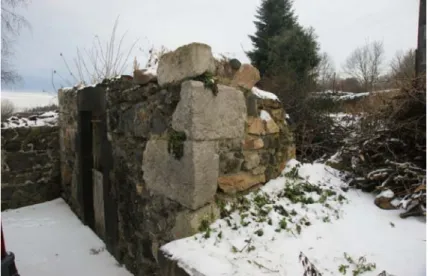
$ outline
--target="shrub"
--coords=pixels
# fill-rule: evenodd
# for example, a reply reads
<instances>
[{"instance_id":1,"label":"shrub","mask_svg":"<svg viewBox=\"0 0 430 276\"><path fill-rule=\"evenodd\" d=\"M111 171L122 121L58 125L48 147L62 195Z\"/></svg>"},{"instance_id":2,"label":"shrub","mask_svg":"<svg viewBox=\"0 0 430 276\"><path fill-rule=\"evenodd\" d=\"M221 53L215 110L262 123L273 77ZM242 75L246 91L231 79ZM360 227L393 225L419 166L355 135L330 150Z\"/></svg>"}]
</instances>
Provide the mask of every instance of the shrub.
<instances>
[{"instance_id":1,"label":"shrub","mask_svg":"<svg viewBox=\"0 0 430 276\"><path fill-rule=\"evenodd\" d=\"M15 107L13 103L10 100L6 99L2 99L1 102L1 121L3 121L7 119L15 113Z\"/></svg>"}]
</instances>

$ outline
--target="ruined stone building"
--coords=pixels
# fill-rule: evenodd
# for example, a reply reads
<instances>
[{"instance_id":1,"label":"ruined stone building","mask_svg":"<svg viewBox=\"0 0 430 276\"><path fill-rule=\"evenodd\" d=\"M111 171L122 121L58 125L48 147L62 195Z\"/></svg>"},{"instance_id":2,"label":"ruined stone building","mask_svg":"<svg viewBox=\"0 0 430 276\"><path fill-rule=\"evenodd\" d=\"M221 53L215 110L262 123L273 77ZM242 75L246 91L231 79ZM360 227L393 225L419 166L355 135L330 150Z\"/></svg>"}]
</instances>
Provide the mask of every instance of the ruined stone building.
<instances>
[{"instance_id":1,"label":"ruined stone building","mask_svg":"<svg viewBox=\"0 0 430 276\"><path fill-rule=\"evenodd\" d=\"M195 234L203 220L210 222L220 217L216 199L232 199L236 195L256 188L279 175L288 160L295 156L292 134L285 120L285 113L277 96L254 87L260 77L257 69L248 64L216 60L212 55L211 48L205 44L193 43L161 56L156 75L147 70L136 70L133 77L125 76L105 80L93 86L64 89L59 90L59 122L56 126L2 128L2 208L13 208L62 197L84 224L88 225L106 244L106 249L135 275L150 275L162 266L165 274L174 273L168 259L159 249L162 244Z\"/></svg>"}]
</instances>

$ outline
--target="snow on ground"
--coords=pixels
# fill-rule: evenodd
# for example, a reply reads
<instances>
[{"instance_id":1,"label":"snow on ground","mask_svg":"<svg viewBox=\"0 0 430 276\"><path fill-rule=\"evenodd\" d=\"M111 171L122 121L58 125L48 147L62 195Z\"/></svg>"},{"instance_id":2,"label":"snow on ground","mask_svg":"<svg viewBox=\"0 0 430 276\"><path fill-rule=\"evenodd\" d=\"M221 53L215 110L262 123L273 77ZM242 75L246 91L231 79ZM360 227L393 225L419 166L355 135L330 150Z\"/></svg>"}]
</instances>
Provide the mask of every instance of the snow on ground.
<instances>
[{"instance_id":1,"label":"snow on ground","mask_svg":"<svg viewBox=\"0 0 430 276\"><path fill-rule=\"evenodd\" d=\"M330 113L329 115L333 120L334 118L335 122L338 126L347 127L356 126L360 121L363 117L363 115L361 114L351 114L340 112L338 113Z\"/></svg>"},{"instance_id":2,"label":"snow on ground","mask_svg":"<svg viewBox=\"0 0 430 276\"><path fill-rule=\"evenodd\" d=\"M334 100L335 101L344 101L356 99L366 97L370 95L370 93L368 92L357 93L351 92L346 92L342 91L334 92L330 90L329 91L323 92L314 92L313 91L312 96L316 98L329 98Z\"/></svg>"},{"instance_id":3,"label":"snow on ground","mask_svg":"<svg viewBox=\"0 0 430 276\"><path fill-rule=\"evenodd\" d=\"M33 115L26 118L27 117L21 117L13 116L7 119L3 122L1 123L1 127L2 129L7 128L30 127L45 126L55 126L57 125L59 113L54 111L48 111L50 112L46 112L39 115Z\"/></svg>"},{"instance_id":4,"label":"snow on ground","mask_svg":"<svg viewBox=\"0 0 430 276\"><path fill-rule=\"evenodd\" d=\"M370 92L363 92L357 93L353 92L337 91L335 92L331 90L329 90L321 92L312 92L312 96L318 98L330 98L336 101L344 101L362 98L366 97L372 94L389 93L394 93L400 91L397 89L390 89L386 90L382 90Z\"/></svg>"},{"instance_id":5,"label":"snow on ground","mask_svg":"<svg viewBox=\"0 0 430 276\"><path fill-rule=\"evenodd\" d=\"M262 90L256 87L253 87L251 90L253 94L262 99L269 99L277 101L279 101L279 99L274 93Z\"/></svg>"},{"instance_id":6,"label":"snow on ground","mask_svg":"<svg viewBox=\"0 0 430 276\"><path fill-rule=\"evenodd\" d=\"M1 91L1 99L7 99L11 101L17 109L16 111L22 111L28 108L33 108L37 107L50 105L54 104L58 105L58 99L56 94L40 92L19 92L5 91Z\"/></svg>"},{"instance_id":7,"label":"snow on ground","mask_svg":"<svg viewBox=\"0 0 430 276\"><path fill-rule=\"evenodd\" d=\"M370 93L368 92L363 92L361 93L352 93L336 97L337 96L333 96L334 98L334 99L342 101L343 100L351 100L353 99L366 97L370 95Z\"/></svg>"},{"instance_id":8,"label":"snow on ground","mask_svg":"<svg viewBox=\"0 0 430 276\"><path fill-rule=\"evenodd\" d=\"M82 224L62 199L57 199L52 201L44 203L12 210L3 211L1 218L6 245L6 249L13 252L16 257L16 264L20 275L49 276L103 275L108 276L132 276L125 268L119 266L116 261L107 251L103 242L87 227Z\"/></svg>"},{"instance_id":9,"label":"snow on ground","mask_svg":"<svg viewBox=\"0 0 430 276\"><path fill-rule=\"evenodd\" d=\"M221 209L232 213L226 217L217 221L195 236L171 242L161 248L173 259L178 260L178 264L193 275L215 276L222 275L303 275L304 269L298 258L301 252L308 258L323 275L353 275L353 270L372 270L358 275L376 275L384 271L395 276L426 275L426 223L417 218L400 219L398 210L387 211L379 209L373 204L374 196L350 189L346 192L345 184L341 179L340 172L321 164L304 164L299 167L294 167L299 163L293 159L288 165L283 176L269 182L258 192L239 198L237 204L228 204Z\"/></svg>"}]
</instances>

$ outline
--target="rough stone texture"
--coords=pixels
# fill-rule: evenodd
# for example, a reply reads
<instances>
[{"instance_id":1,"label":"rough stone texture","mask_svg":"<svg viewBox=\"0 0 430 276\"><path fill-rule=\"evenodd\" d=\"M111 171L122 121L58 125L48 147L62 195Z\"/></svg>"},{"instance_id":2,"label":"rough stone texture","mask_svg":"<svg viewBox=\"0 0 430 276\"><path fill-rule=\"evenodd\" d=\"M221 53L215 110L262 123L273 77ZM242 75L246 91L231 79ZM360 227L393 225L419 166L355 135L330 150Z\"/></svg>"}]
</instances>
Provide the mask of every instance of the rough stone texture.
<instances>
[{"instance_id":1,"label":"rough stone texture","mask_svg":"<svg viewBox=\"0 0 430 276\"><path fill-rule=\"evenodd\" d=\"M158 253L158 257L160 266L160 270L158 274L158 275L163 276L191 276L184 269L179 266L177 261L173 259L167 254L161 250L159 250ZM197 274L190 274L193 275L199 275Z\"/></svg>"},{"instance_id":2,"label":"rough stone texture","mask_svg":"<svg viewBox=\"0 0 430 276\"><path fill-rule=\"evenodd\" d=\"M60 196L60 165L59 146L58 127L49 127L43 126L41 127L15 128L1 129L2 166L1 175L2 184L1 186L2 198L1 206L2 210L12 208L17 208L44 202L54 199Z\"/></svg>"},{"instance_id":3,"label":"rough stone texture","mask_svg":"<svg viewBox=\"0 0 430 276\"><path fill-rule=\"evenodd\" d=\"M240 191L244 191L258 184L265 183L266 179L264 174L256 175L244 172L241 172L237 174L222 176L218 178L218 184L220 189L224 192L229 194L233 194Z\"/></svg>"},{"instance_id":4,"label":"rough stone texture","mask_svg":"<svg viewBox=\"0 0 430 276\"><path fill-rule=\"evenodd\" d=\"M59 127L60 161L61 183L61 195L75 213L82 219L82 211L79 205L77 195L77 185L79 172L79 168L77 162L77 132L78 114L77 89L60 89L58 93L59 109L59 119L58 123Z\"/></svg>"},{"instance_id":5,"label":"rough stone texture","mask_svg":"<svg viewBox=\"0 0 430 276\"><path fill-rule=\"evenodd\" d=\"M219 93L215 97L211 90L205 88L203 83L195 81L185 81L181 87L181 100L173 115L172 127L177 131L184 131L188 140L214 140L225 139L242 138L244 134L244 126L246 118L246 106L245 99L242 92L231 87L220 85L218 87Z\"/></svg>"},{"instance_id":6,"label":"rough stone texture","mask_svg":"<svg viewBox=\"0 0 430 276\"><path fill-rule=\"evenodd\" d=\"M186 237L191 236L198 233L203 221L209 222L214 221L220 217L220 211L217 205L213 202L212 202L195 211L187 210L178 213L176 218L176 222L172 230L173 235L175 239L180 239Z\"/></svg>"},{"instance_id":7,"label":"rough stone texture","mask_svg":"<svg viewBox=\"0 0 430 276\"><path fill-rule=\"evenodd\" d=\"M157 81L157 76L153 75L152 73L148 72L144 69L142 70L138 69L133 71L133 82L136 84L144 85L152 81Z\"/></svg>"},{"instance_id":8,"label":"rough stone texture","mask_svg":"<svg viewBox=\"0 0 430 276\"><path fill-rule=\"evenodd\" d=\"M143 164L143 154L147 145L148 139L166 138L170 128L161 133L162 125L171 125L171 117L179 101L180 87L171 86L163 90L156 83L149 83L143 86L135 85L130 81L115 79L106 84L108 88L106 93L108 134L112 149L113 163L109 178L113 184L111 195L117 203L118 229L118 247L115 255L120 263L125 265L134 275L153 275L158 269L156 253L158 247L174 239L172 232L178 213L184 211L184 207L162 195L150 191L144 177L147 172L142 170Z\"/></svg>"},{"instance_id":9,"label":"rough stone texture","mask_svg":"<svg viewBox=\"0 0 430 276\"><path fill-rule=\"evenodd\" d=\"M250 81L255 82L257 73L247 66L218 62L216 66L209 46L195 43L180 48L161 57L158 67L158 83L135 71L134 78L127 76L104 81L93 88L84 91L75 89L59 91L60 113L61 185L62 195L79 217L88 216L87 204L83 204L83 183L92 179L81 180L89 172L82 166L82 172L78 166L82 161L82 146L88 145L82 139L82 118L90 118L93 134L92 158L94 167L92 184L95 232L105 240L108 250L135 275L152 275L161 267L162 275L177 275L181 273L158 248L167 242L196 233L203 219L213 221L220 214L213 201L218 189L219 194L249 191L276 177L285 166L286 160L293 155L294 147L291 131L285 121L285 115L280 102L267 99L261 99L246 89L237 89L230 86L218 85L218 94L204 87L204 83L190 80L207 72L224 74L231 86L236 75L236 86L251 86ZM93 111L91 97L95 99L102 113L95 115L80 112ZM271 124L260 119L261 109L267 111L273 118ZM95 139L102 134L103 146L98 148ZM219 83L223 83L217 75Z\"/></svg>"},{"instance_id":10,"label":"rough stone texture","mask_svg":"<svg viewBox=\"0 0 430 276\"><path fill-rule=\"evenodd\" d=\"M243 154L245 158L244 168L247 170L251 170L257 167L260 163L260 158L258 152L252 151L244 151Z\"/></svg>"},{"instance_id":11,"label":"rough stone texture","mask_svg":"<svg viewBox=\"0 0 430 276\"><path fill-rule=\"evenodd\" d=\"M275 119L276 121L280 122L284 120L285 118L285 111L281 108L277 109L271 109L270 112L271 117Z\"/></svg>"},{"instance_id":12,"label":"rough stone texture","mask_svg":"<svg viewBox=\"0 0 430 276\"><path fill-rule=\"evenodd\" d=\"M264 166L258 166L251 170L251 173L254 175L264 174L266 169L266 167ZM285 164L286 166L285 162L283 166L285 169Z\"/></svg>"},{"instance_id":13,"label":"rough stone texture","mask_svg":"<svg viewBox=\"0 0 430 276\"><path fill-rule=\"evenodd\" d=\"M230 59L229 62L230 67L234 70L239 70L242 64L241 63L239 60L234 58L235 59Z\"/></svg>"},{"instance_id":14,"label":"rough stone texture","mask_svg":"<svg viewBox=\"0 0 430 276\"><path fill-rule=\"evenodd\" d=\"M215 143L210 141L201 142L193 141L185 141L183 146L184 148L184 154L182 158L178 160L168 152L168 141L164 140L149 140L143 155L143 163L144 179L149 190L162 195L179 203L187 208L195 210L213 200L217 187L217 181L219 166L219 157L216 153Z\"/></svg>"},{"instance_id":15,"label":"rough stone texture","mask_svg":"<svg viewBox=\"0 0 430 276\"><path fill-rule=\"evenodd\" d=\"M219 155L220 160L219 169L220 174L225 174L238 172L241 170L244 160L241 155L240 152L221 152Z\"/></svg>"},{"instance_id":16,"label":"rough stone texture","mask_svg":"<svg viewBox=\"0 0 430 276\"><path fill-rule=\"evenodd\" d=\"M274 120L267 120L269 121L264 121L264 125L265 133L272 134L279 133L280 130L278 126Z\"/></svg>"},{"instance_id":17,"label":"rough stone texture","mask_svg":"<svg viewBox=\"0 0 430 276\"><path fill-rule=\"evenodd\" d=\"M257 186L277 177L285 167L287 161L295 157L293 136L285 120L285 113L278 101L267 99L260 99L252 93L245 92L246 97L247 111L246 133L242 139L241 144L235 147L231 147L224 143L219 143L220 161L220 176L218 180L218 185L220 189L226 193L235 193L239 191L244 191ZM267 112L271 115L271 119L260 116L262 111ZM237 169L241 163L243 167Z\"/></svg>"},{"instance_id":18,"label":"rough stone texture","mask_svg":"<svg viewBox=\"0 0 430 276\"><path fill-rule=\"evenodd\" d=\"M216 68L214 59L212 55L211 47L205 44L197 43L192 43L181 47L172 52L166 53L160 58L157 70L158 83L161 86L174 83L179 83L183 80L199 76L206 72L215 73Z\"/></svg>"},{"instance_id":19,"label":"rough stone texture","mask_svg":"<svg viewBox=\"0 0 430 276\"><path fill-rule=\"evenodd\" d=\"M241 87L249 90L253 88L255 85L260 79L260 72L253 66L249 64L243 64L235 73L232 80L231 85L237 87Z\"/></svg>"},{"instance_id":20,"label":"rough stone texture","mask_svg":"<svg viewBox=\"0 0 430 276\"><path fill-rule=\"evenodd\" d=\"M255 95L251 94L246 98L247 110L247 115L253 117L258 117L260 112L259 112L257 104L258 99Z\"/></svg>"},{"instance_id":21,"label":"rough stone texture","mask_svg":"<svg viewBox=\"0 0 430 276\"><path fill-rule=\"evenodd\" d=\"M262 138L250 136L248 136L244 139L243 144L243 149L246 150L256 150L260 149L264 147L264 142Z\"/></svg>"},{"instance_id":22,"label":"rough stone texture","mask_svg":"<svg viewBox=\"0 0 430 276\"><path fill-rule=\"evenodd\" d=\"M264 121L259 118L252 117L248 117L247 121L248 127L248 133L250 134L257 135L261 135L265 134L265 126Z\"/></svg>"}]
</instances>

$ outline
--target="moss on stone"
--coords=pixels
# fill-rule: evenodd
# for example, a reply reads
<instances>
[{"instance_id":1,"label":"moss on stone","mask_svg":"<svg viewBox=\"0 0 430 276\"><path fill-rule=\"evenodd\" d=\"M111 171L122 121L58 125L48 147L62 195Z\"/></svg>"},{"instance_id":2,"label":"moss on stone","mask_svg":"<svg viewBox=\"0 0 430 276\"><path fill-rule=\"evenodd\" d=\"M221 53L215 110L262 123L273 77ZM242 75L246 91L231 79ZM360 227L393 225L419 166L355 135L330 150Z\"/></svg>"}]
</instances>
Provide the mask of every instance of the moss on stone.
<instances>
[{"instance_id":1,"label":"moss on stone","mask_svg":"<svg viewBox=\"0 0 430 276\"><path fill-rule=\"evenodd\" d=\"M172 131L169 135L168 140L168 152L173 155L176 159L180 160L182 157L184 153L184 142L186 139L186 134L183 132Z\"/></svg>"},{"instance_id":2,"label":"moss on stone","mask_svg":"<svg viewBox=\"0 0 430 276\"><path fill-rule=\"evenodd\" d=\"M201 75L194 78L194 80L203 82L205 88L210 89L216 97L219 91L218 88L218 80L213 74L209 72L205 72L205 73Z\"/></svg>"}]
</instances>

